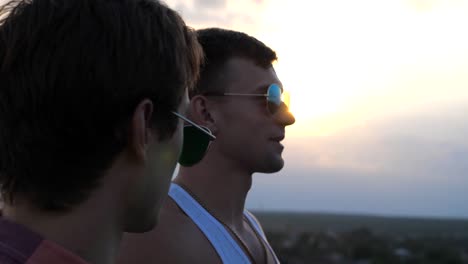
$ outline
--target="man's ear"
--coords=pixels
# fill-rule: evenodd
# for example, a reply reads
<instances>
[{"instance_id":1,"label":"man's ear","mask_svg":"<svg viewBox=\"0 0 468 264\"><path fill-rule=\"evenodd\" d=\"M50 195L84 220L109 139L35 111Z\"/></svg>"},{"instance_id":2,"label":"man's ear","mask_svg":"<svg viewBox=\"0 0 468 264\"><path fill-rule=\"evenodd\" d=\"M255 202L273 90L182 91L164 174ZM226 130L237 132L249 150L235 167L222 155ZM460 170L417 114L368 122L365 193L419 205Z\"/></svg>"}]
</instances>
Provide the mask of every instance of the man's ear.
<instances>
[{"instance_id":1,"label":"man's ear","mask_svg":"<svg viewBox=\"0 0 468 264\"><path fill-rule=\"evenodd\" d=\"M216 130L216 118L217 114L215 109L212 104L205 96L201 95L196 95L190 99L190 108L188 114L192 120L199 125L209 128L214 134Z\"/></svg>"},{"instance_id":2,"label":"man's ear","mask_svg":"<svg viewBox=\"0 0 468 264\"><path fill-rule=\"evenodd\" d=\"M215 134L217 130L217 123L216 125L217 115L218 115L215 108L211 102L203 95L195 95L190 101L189 109L188 113L190 118L196 123L201 126L207 127Z\"/></svg>"},{"instance_id":3,"label":"man's ear","mask_svg":"<svg viewBox=\"0 0 468 264\"><path fill-rule=\"evenodd\" d=\"M151 127L151 121L153 113L153 102L148 99L144 99L139 103L135 109L131 121L130 126L129 141L128 139L129 148L136 158L140 160L146 160L147 156L147 150L150 144L154 139Z\"/></svg>"}]
</instances>

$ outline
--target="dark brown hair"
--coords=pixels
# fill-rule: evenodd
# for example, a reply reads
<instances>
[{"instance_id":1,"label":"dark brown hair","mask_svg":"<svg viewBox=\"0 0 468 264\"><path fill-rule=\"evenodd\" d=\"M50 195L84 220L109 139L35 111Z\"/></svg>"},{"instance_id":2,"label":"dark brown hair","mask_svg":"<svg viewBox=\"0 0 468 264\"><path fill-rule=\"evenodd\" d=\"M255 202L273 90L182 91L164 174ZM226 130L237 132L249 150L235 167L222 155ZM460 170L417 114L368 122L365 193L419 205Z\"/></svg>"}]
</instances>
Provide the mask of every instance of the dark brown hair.
<instances>
[{"instance_id":1,"label":"dark brown hair","mask_svg":"<svg viewBox=\"0 0 468 264\"><path fill-rule=\"evenodd\" d=\"M152 125L162 141L173 135L178 122L171 112L177 110L186 89L195 83L202 58L202 52L195 35L176 12L156 0L15 0L0 8L0 139L0 182L3 199L11 203L19 193L43 210L66 210L83 201L98 184L101 176L127 144L128 124L136 106L145 98L151 99L156 106Z\"/></svg>"},{"instance_id":2,"label":"dark brown hair","mask_svg":"<svg viewBox=\"0 0 468 264\"><path fill-rule=\"evenodd\" d=\"M220 93L224 86L222 82L218 77L224 75L219 73L224 70L223 65L230 59L234 57L246 58L251 60L258 65L265 68L270 67L277 58L276 53L262 42L253 37L241 32L217 28L197 29L197 38L203 49L205 56L205 62L201 70L199 81L190 95L193 96L198 94L211 93Z\"/></svg>"}]
</instances>

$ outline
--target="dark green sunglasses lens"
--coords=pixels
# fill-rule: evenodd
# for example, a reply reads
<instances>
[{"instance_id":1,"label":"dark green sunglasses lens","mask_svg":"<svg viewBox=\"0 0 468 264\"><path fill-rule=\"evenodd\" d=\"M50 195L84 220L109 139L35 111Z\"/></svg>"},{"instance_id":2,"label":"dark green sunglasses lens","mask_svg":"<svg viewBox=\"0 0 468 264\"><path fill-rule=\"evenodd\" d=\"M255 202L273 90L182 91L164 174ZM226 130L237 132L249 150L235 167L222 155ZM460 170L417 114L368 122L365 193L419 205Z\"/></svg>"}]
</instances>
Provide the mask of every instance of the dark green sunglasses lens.
<instances>
[{"instance_id":1,"label":"dark green sunglasses lens","mask_svg":"<svg viewBox=\"0 0 468 264\"><path fill-rule=\"evenodd\" d=\"M211 141L211 138L202 131L195 127L190 125L184 127L184 136L182 152L179 159L179 163L183 166L189 167L194 165L202 160L208 148Z\"/></svg>"}]
</instances>

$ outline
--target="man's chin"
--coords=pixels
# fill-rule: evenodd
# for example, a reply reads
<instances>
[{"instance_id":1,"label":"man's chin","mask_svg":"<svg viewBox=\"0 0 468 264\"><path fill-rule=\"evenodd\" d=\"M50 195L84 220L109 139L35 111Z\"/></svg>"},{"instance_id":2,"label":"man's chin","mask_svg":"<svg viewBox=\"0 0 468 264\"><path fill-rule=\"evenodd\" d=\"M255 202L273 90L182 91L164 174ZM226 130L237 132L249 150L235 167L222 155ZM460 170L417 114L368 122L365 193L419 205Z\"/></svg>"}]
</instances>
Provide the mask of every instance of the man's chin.
<instances>
[{"instance_id":1,"label":"man's chin","mask_svg":"<svg viewBox=\"0 0 468 264\"><path fill-rule=\"evenodd\" d=\"M273 159L269 159L271 160L267 161L265 166L264 166L263 170L262 170L258 172L265 173L274 173L280 171L284 166L284 160L280 157L276 157Z\"/></svg>"}]
</instances>

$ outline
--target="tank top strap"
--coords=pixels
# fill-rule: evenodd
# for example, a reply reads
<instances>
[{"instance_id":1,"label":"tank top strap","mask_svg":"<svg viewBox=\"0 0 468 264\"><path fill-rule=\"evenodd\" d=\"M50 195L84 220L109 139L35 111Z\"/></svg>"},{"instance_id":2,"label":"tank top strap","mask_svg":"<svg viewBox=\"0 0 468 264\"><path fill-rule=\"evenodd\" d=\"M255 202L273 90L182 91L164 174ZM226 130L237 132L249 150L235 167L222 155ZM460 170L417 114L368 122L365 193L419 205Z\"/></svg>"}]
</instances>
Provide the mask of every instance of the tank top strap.
<instances>
[{"instance_id":1,"label":"tank top strap","mask_svg":"<svg viewBox=\"0 0 468 264\"><path fill-rule=\"evenodd\" d=\"M180 186L174 183L171 183L169 195L183 211L187 214L203 233L207 238L216 251L224 264L233 264L250 263L249 259L237 243L223 225L207 211L186 191Z\"/></svg>"},{"instance_id":2,"label":"tank top strap","mask_svg":"<svg viewBox=\"0 0 468 264\"><path fill-rule=\"evenodd\" d=\"M275 262L279 264L280 262L271 246L270 245L263 230L257 220L255 220L254 216L248 210L244 210L244 215L248 220L250 222L251 226L253 226L255 230L263 240L264 244L265 244L275 260Z\"/></svg>"}]
</instances>

